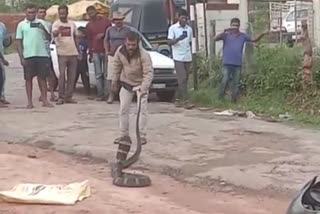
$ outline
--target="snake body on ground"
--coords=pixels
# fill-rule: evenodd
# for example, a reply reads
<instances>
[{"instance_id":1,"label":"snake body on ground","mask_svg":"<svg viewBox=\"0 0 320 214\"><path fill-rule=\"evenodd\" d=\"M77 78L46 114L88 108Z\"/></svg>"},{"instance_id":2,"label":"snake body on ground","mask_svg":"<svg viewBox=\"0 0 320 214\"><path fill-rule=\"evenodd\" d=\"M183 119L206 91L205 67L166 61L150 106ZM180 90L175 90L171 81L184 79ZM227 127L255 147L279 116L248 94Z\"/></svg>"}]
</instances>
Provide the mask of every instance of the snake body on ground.
<instances>
[{"instance_id":1,"label":"snake body on ground","mask_svg":"<svg viewBox=\"0 0 320 214\"><path fill-rule=\"evenodd\" d=\"M151 180L148 176L144 175L131 173L123 172L123 170L128 168L138 161L142 150L141 138L140 133L139 124L141 109L142 97L146 95L137 95L138 108L136 122L136 129L137 147L135 153L131 157L127 159L127 156L130 150L132 142L129 136L123 141L119 142L117 154L117 162L112 165L111 170L111 174L113 178L113 184L117 186L124 187L146 187L151 185Z\"/></svg>"}]
</instances>

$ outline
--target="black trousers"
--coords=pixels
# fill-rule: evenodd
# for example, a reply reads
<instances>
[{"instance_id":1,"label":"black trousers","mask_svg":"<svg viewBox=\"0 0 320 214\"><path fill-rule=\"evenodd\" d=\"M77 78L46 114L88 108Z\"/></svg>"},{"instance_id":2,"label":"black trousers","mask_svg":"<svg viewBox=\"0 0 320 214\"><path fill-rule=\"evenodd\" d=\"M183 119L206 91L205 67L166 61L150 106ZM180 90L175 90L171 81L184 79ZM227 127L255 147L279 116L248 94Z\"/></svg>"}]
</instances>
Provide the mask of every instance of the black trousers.
<instances>
[{"instance_id":1,"label":"black trousers","mask_svg":"<svg viewBox=\"0 0 320 214\"><path fill-rule=\"evenodd\" d=\"M78 60L77 69L76 79L74 85L75 88L76 86L76 84L80 76L85 89L88 94L90 91L89 71L88 66L87 58L85 58L81 60Z\"/></svg>"}]
</instances>

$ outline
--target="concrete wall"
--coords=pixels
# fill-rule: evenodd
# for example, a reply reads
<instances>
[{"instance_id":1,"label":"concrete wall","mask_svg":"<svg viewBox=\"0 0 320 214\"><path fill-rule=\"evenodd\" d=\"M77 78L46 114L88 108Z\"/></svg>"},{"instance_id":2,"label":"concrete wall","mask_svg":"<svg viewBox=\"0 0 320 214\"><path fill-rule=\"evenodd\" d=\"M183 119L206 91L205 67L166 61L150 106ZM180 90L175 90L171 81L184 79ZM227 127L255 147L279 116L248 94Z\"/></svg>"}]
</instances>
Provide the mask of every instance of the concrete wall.
<instances>
[{"instance_id":1,"label":"concrete wall","mask_svg":"<svg viewBox=\"0 0 320 214\"><path fill-rule=\"evenodd\" d=\"M9 33L14 34L16 30L16 28L19 22L23 20L25 18L25 14L21 13L14 13L10 14L4 13L0 13L0 18L1 22L5 23L6 26L9 32Z\"/></svg>"},{"instance_id":2,"label":"concrete wall","mask_svg":"<svg viewBox=\"0 0 320 214\"><path fill-rule=\"evenodd\" d=\"M209 53L212 53L212 49L211 48L209 48L214 46L215 45L211 42L214 35L212 30L213 26L212 25L212 21L215 21L215 29L216 33L220 33L221 32L226 28L230 26L230 20L235 17L239 18L241 21L241 30L245 32L247 28L248 24L248 4L247 0L241 0L239 4L239 10L225 10L221 11L211 10L207 10L207 21L208 37L208 41ZM222 51L221 50L222 46L222 42L218 42L217 41L215 50L217 54Z\"/></svg>"}]
</instances>

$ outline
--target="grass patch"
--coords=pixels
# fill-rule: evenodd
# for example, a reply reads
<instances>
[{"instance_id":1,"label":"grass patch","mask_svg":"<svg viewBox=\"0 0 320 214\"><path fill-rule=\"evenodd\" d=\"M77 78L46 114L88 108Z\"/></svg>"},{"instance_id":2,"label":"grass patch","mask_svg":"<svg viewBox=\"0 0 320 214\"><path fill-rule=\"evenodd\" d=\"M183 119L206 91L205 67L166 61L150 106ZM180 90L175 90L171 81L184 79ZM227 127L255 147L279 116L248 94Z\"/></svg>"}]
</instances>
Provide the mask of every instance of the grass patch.
<instances>
[{"instance_id":1,"label":"grass patch","mask_svg":"<svg viewBox=\"0 0 320 214\"><path fill-rule=\"evenodd\" d=\"M257 114L279 118L279 115L287 113L292 116L293 120L301 124L305 124L320 127L320 89L316 89L320 87L320 56L314 54L313 73L313 78L314 84L311 90L302 90L301 83L301 76L303 57L303 48L299 47L290 48L284 47L269 47L262 45L257 45L254 49L253 53L244 61L242 72L241 87L240 86L241 95L237 104L230 103L231 98L230 94L226 94L224 102L217 99L217 89L220 85L222 68L221 61L218 57L213 57L207 58L200 55L197 56L197 67L199 87L198 91L190 90L190 100L198 105L208 107L213 107L219 109L229 109L245 111L251 111ZM193 76L191 75L189 88L192 88L192 80Z\"/></svg>"},{"instance_id":2,"label":"grass patch","mask_svg":"<svg viewBox=\"0 0 320 214\"><path fill-rule=\"evenodd\" d=\"M257 96L240 96L238 103L235 104L231 102L230 94L226 94L224 102L217 99L218 94L216 89L201 89L196 91L190 91L189 95L192 102L204 107L212 107L216 109L225 110L229 109L243 111L251 111L256 114L274 117L274 118L278 118L280 114L285 114L287 113L293 117L293 121L298 123L301 125L306 125L310 127L320 127L320 115L310 115L309 113L301 111L297 111L296 109L285 102L286 98L285 96L279 93L275 95Z\"/></svg>"}]
</instances>

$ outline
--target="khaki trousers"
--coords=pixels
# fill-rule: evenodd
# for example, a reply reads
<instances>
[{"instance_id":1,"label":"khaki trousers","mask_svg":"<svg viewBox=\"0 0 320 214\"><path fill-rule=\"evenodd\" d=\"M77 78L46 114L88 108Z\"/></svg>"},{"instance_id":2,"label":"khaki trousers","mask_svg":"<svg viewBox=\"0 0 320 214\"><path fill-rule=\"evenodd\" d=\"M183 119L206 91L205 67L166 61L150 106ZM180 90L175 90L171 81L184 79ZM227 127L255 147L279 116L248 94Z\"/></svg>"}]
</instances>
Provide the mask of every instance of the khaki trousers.
<instances>
[{"instance_id":1,"label":"khaki trousers","mask_svg":"<svg viewBox=\"0 0 320 214\"><path fill-rule=\"evenodd\" d=\"M120 121L120 131L121 137L125 136L129 136L129 122L130 108L134 94L136 92L131 92L123 88L121 88L120 93L120 109L119 113ZM141 110L139 123L140 133L141 137L146 137L147 116L147 107L148 97L147 95L142 98L141 105ZM131 120L135 125L136 121L134 118L133 120ZM139 101L137 101L137 106L139 103Z\"/></svg>"},{"instance_id":2,"label":"khaki trousers","mask_svg":"<svg viewBox=\"0 0 320 214\"><path fill-rule=\"evenodd\" d=\"M77 71L77 56L58 56L59 70L60 71L59 78L59 98L68 99L72 98L74 89L74 84L76 79ZM67 82L65 78L67 72ZM66 81L67 83L67 88L66 85Z\"/></svg>"}]
</instances>

